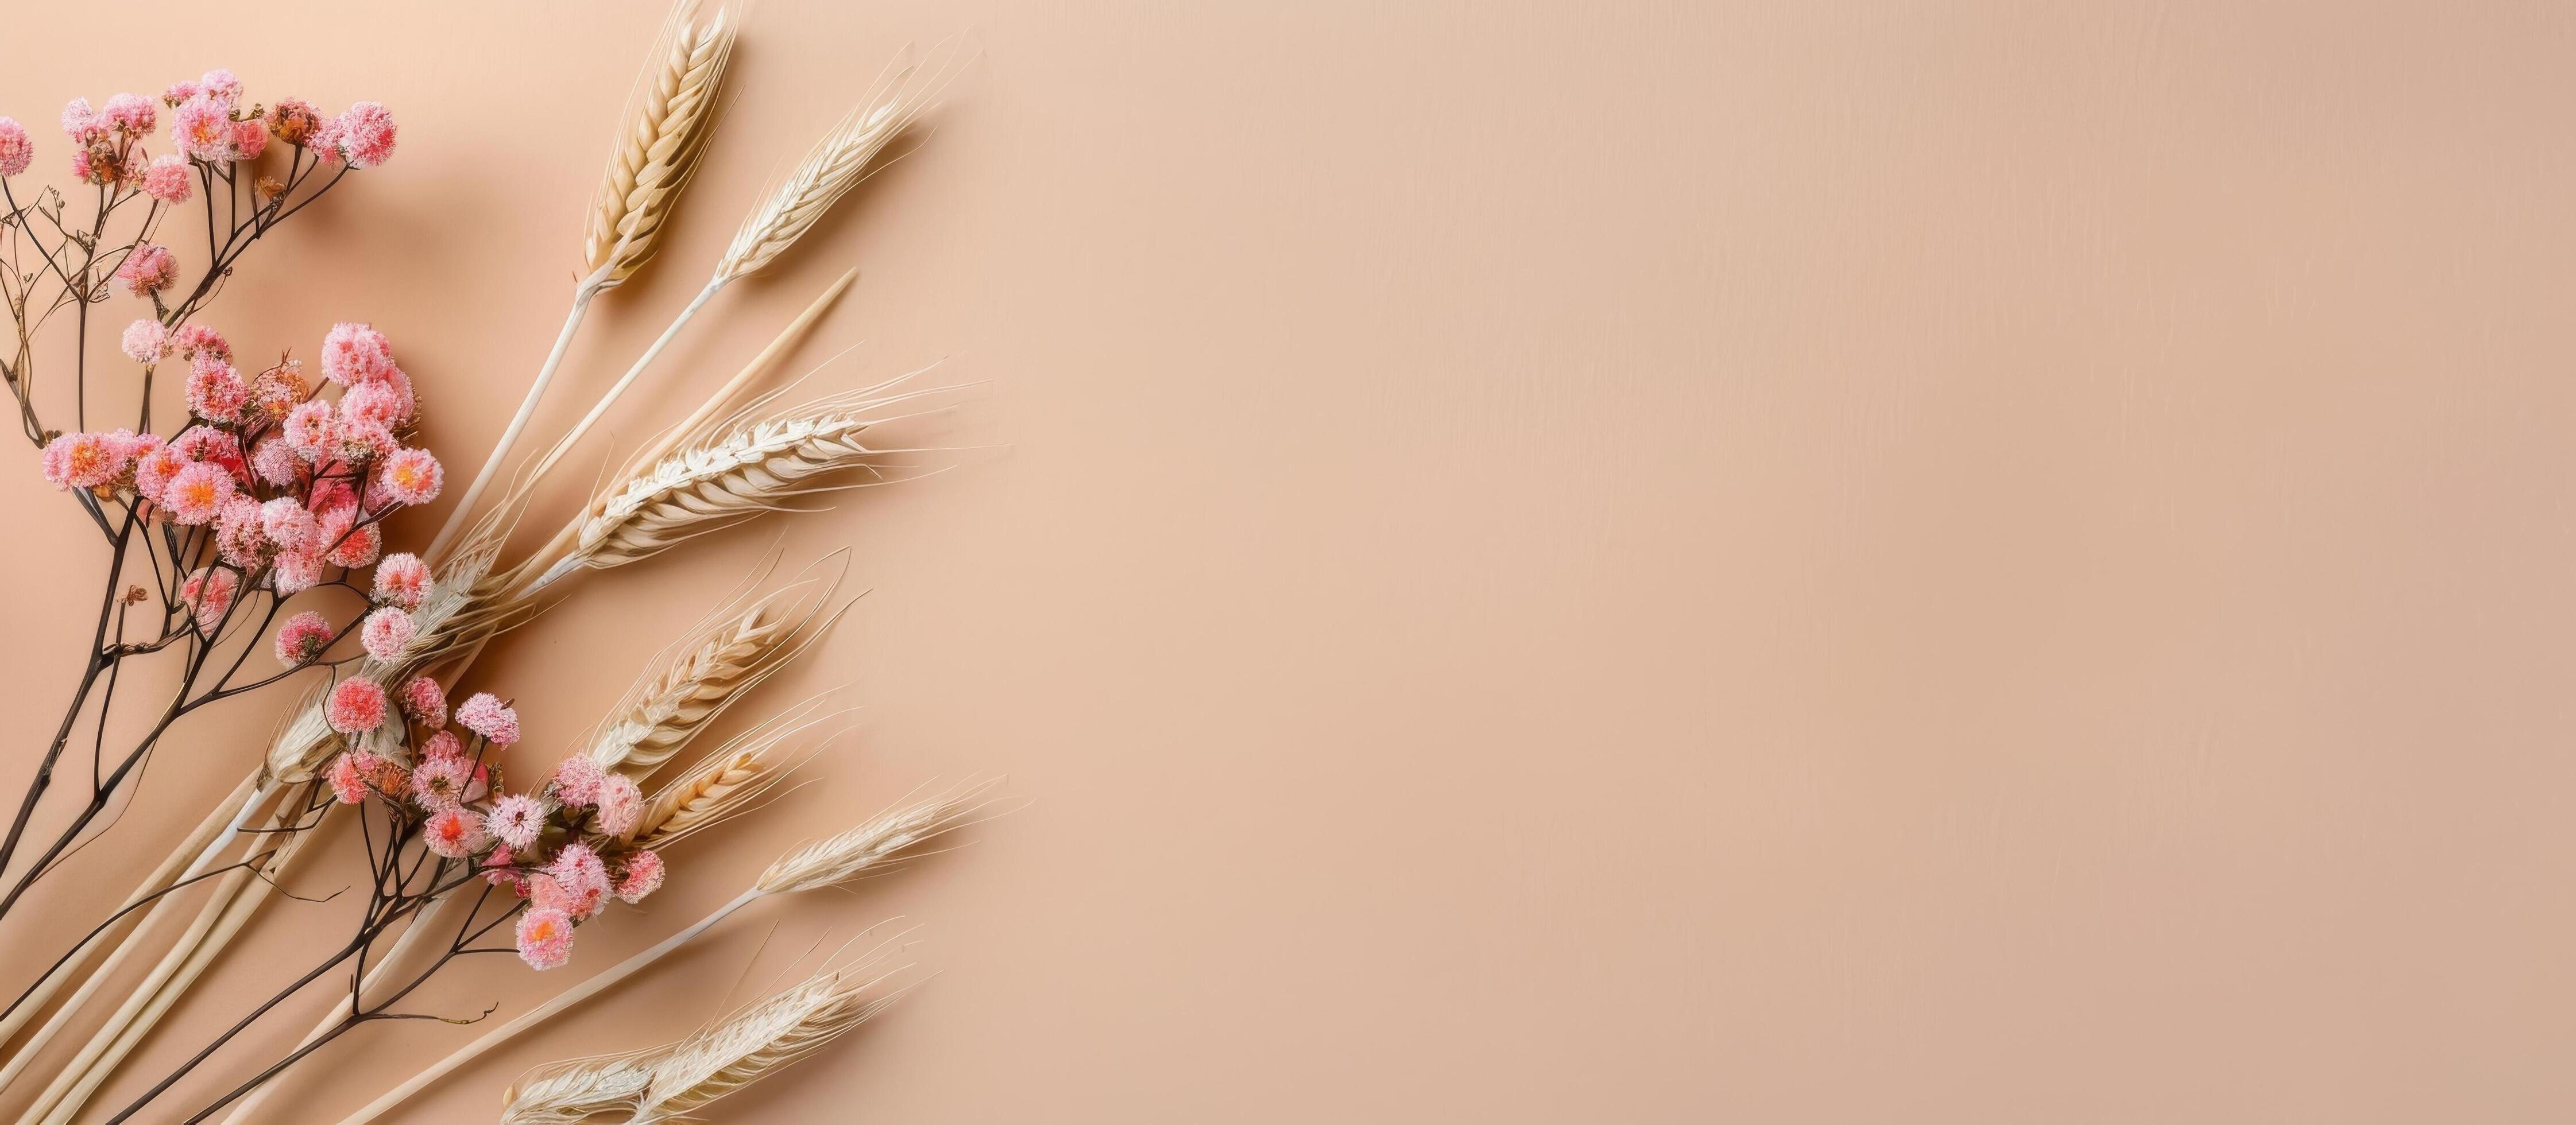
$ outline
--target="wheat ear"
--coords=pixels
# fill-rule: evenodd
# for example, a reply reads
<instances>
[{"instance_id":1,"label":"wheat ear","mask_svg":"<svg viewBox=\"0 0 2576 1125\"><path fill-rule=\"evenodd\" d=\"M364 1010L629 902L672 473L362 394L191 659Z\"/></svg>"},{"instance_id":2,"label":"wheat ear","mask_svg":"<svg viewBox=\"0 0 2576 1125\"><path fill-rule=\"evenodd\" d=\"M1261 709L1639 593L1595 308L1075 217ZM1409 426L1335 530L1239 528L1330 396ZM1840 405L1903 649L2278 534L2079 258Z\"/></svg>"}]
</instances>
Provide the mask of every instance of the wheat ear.
<instances>
[{"instance_id":1,"label":"wheat ear","mask_svg":"<svg viewBox=\"0 0 2576 1125\"><path fill-rule=\"evenodd\" d=\"M696 20L696 0L679 0L665 25L616 140L585 228L585 266L590 272L576 286L570 309L553 347L501 437L422 556L435 564L472 514L479 499L507 459L564 358L594 296L627 281L650 260L671 211L694 174L716 120L716 100L735 39L734 26L722 9L704 23Z\"/></svg>"},{"instance_id":2,"label":"wheat ear","mask_svg":"<svg viewBox=\"0 0 2576 1125\"><path fill-rule=\"evenodd\" d=\"M799 164L743 222L713 272L719 282L728 282L766 267L802 237L840 199L869 176L877 156L927 110L962 69L967 57L950 42L935 51L931 67L900 60L882 72L855 106L811 147Z\"/></svg>"},{"instance_id":3,"label":"wheat ear","mask_svg":"<svg viewBox=\"0 0 2576 1125\"><path fill-rule=\"evenodd\" d=\"M641 778L651 775L680 751L741 696L798 655L835 622L848 606L825 615L846 571L839 575L796 583L739 607L711 626L693 632L675 645L676 654L650 667L588 739L585 752L600 766Z\"/></svg>"},{"instance_id":4,"label":"wheat ear","mask_svg":"<svg viewBox=\"0 0 2576 1125\"><path fill-rule=\"evenodd\" d=\"M617 1110L633 1111L652 1081L655 1066L668 1048L574 1059L538 1067L503 1092L500 1125L578 1125Z\"/></svg>"},{"instance_id":5,"label":"wheat ear","mask_svg":"<svg viewBox=\"0 0 2576 1125\"><path fill-rule=\"evenodd\" d=\"M395 1108L441 1078L497 1046L623 980L682 947L744 907L769 895L794 893L834 885L829 873L839 872L842 879L853 879L882 870L906 851L994 813L991 791L1002 782L998 779L970 781L927 800L900 806L832 839L802 846L781 857L770 873L784 878L763 880L682 931L550 999L437 1062L343 1120L338 1125L364 1125Z\"/></svg>"},{"instance_id":6,"label":"wheat ear","mask_svg":"<svg viewBox=\"0 0 2576 1125\"><path fill-rule=\"evenodd\" d=\"M901 993L872 997L874 987L906 969L908 965L877 973L866 967L822 972L753 1006L733 1018L688 1037L655 1056L651 1080L628 1122L638 1125L684 1117L798 1061L843 1036L890 1005Z\"/></svg>"}]
</instances>

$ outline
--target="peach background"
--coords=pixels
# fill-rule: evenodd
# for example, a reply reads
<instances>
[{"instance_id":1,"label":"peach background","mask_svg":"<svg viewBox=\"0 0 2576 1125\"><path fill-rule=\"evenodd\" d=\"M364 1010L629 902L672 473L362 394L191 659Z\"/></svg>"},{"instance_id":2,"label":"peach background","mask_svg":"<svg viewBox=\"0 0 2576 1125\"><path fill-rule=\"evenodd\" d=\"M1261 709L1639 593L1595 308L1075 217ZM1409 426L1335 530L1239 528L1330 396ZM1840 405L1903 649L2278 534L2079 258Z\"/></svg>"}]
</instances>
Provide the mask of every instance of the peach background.
<instances>
[{"instance_id":1,"label":"peach background","mask_svg":"<svg viewBox=\"0 0 2576 1125\"><path fill-rule=\"evenodd\" d=\"M757 698L771 707L844 683L867 721L786 805L695 852L651 909L584 932L581 960L602 966L698 915L788 842L841 825L932 776L1003 770L1034 807L977 831L978 845L840 898L774 905L541 1038L484 1061L402 1120L479 1121L522 1066L669 1039L804 947L902 913L940 977L871 1031L717 1113L725 1121L2557 1121L2576 1111L2576 714L2568 317L2576 257L2576 21L2544 4L1081 5L767 0L747 31L728 124L658 267L596 314L544 424L558 427L682 302L749 200L901 42L977 29L988 52L921 146L695 335L616 426L627 445L717 381L845 264L866 276L800 359L830 388L940 357L992 386L941 438L1008 447L961 470L607 576L484 662L474 680L518 695L538 754L560 753L655 647L776 541L794 563L846 544L869 596L823 650ZM45 123L59 104L231 64L262 94L386 100L404 122L400 156L255 255L214 318L249 348L313 347L334 318L380 323L428 390L433 443L474 464L557 327L597 157L657 9L601 2L214 7L142 0L113 52L62 46L103 13L71 3L15 11L0 108ZM240 772L281 699L214 714L164 750L133 814L0 939L16 984ZM96 546L19 452L0 486L12 526L6 744L25 758L70 678ZM119 1083L129 1093L337 931L340 908L277 909ZM410 1023L371 1029L294 1083L275 1120L326 1122L471 1032ZM570 981L490 962L439 990L439 1011L515 1005ZM318 996L234 1055L276 1051L310 1022ZM313 867L295 888L326 894L346 873Z\"/></svg>"}]
</instances>

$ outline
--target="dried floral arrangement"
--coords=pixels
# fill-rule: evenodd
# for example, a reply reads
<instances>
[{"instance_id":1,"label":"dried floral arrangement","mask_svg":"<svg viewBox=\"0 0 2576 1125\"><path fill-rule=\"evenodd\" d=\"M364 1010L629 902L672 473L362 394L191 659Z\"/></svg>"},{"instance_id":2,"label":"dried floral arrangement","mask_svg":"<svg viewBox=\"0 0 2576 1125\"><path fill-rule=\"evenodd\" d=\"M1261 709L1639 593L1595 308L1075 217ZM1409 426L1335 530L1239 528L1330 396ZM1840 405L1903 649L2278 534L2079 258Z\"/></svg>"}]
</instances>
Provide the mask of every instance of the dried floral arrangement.
<instances>
[{"instance_id":1,"label":"dried floral arrangement","mask_svg":"<svg viewBox=\"0 0 2576 1125\"><path fill-rule=\"evenodd\" d=\"M330 113L293 96L257 103L230 71L62 111L72 188L28 186L39 145L16 119L0 118L0 287L18 342L0 366L42 470L106 544L96 625L77 682L0 844L0 922L80 845L113 825L100 816L138 781L155 747L205 705L270 688L301 689L271 744L239 751L245 774L123 901L0 1008L0 1088L44 1081L20 1122L259 1120L280 1076L369 1021L434 1018L401 1005L457 958L511 953L539 972L575 963L576 936L674 877L665 856L753 807L835 727L822 698L778 706L707 752L699 737L839 620L846 559L826 559L773 589L764 569L638 672L634 688L558 761L529 755L506 689L461 691L486 644L578 590L580 574L642 562L696 536L720 533L824 490L904 480L929 468L872 439L881 426L944 408L957 388L916 386L917 373L791 405L761 384L852 281L846 272L713 395L637 452L533 551L514 551L543 478L723 290L784 256L930 106L964 62L958 50L888 69L747 216L693 300L572 427L531 458L518 447L594 301L647 270L713 136L738 30L734 14L682 0L662 25L580 234L583 265L562 329L505 430L426 545L392 551L387 519L450 491L446 463L418 443L419 401L394 341L362 320L339 323L321 339L312 370L287 347L257 363L214 326L210 306L260 238L397 151L395 116L371 101ZM506 1096L505 1121L657 1121L685 1115L828 1043L902 992L884 945L662 1048L548 1067ZM93 1105L94 1095L258 914L326 823L363 850L369 878L343 941L123 1106ZM753 903L874 875L996 808L989 781L914 796L838 835L790 850L730 903L652 947L491 1028L346 1120L373 1121L489 1049L622 981ZM211 1103L178 1105L172 1091L237 1037L304 995L341 993L295 1050L241 1074ZM30 832L59 777L87 757L91 773L65 828ZM110 421L91 381L140 372L140 408ZM70 333L67 393L40 336L50 326ZM40 1053L78 1031L88 1036L59 1069L30 1070ZM158 956L122 997L101 993L134 959ZM130 318L94 373L91 338ZM154 684L141 712L119 686ZM155 379L173 408L155 423ZM184 227L203 219L203 258Z\"/></svg>"}]
</instances>

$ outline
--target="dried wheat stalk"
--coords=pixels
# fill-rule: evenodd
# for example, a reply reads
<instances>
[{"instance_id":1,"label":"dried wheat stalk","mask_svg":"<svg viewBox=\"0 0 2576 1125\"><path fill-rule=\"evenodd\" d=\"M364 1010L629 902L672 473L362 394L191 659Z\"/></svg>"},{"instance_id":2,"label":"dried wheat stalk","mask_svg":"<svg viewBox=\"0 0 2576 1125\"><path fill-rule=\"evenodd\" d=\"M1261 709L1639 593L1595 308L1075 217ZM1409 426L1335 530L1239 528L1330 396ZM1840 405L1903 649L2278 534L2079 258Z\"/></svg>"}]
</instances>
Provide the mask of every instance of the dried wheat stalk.
<instances>
[{"instance_id":1,"label":"dried wheat stalk","mask_svg":"<svg viewBox=\"0 0 2576 1125\"><path fill-rule=\"evenodd\" d=\"M650 1085L656 1064L668 1048L576 1059L539 1067L503 1092L500 1125L577 1125L618 1110L632 1110Z\"/></svg>"},{"instance_id":2,"label":"dried wheat stalk","mask_svg":"<svg viewBox=\"0 0 2576 1125\"><path fill-rule=\"evenodd\" d=\"M802 237L835 203L869 175L876 157L923 114L963 68L968 57L952 43L942 44L929 68L903 60L883 71L859 102L811 148L793 172L746 218L714 270L717 285L763 269Z\"/></svg>"},{"instance_id":3,"label":"dried wheat stalk","mask_svg":"<svg viewBox=\"0 0 2576 1125\"><path fill-rule=\"evenodd\" d=\"M754 1006L735 1018L696 1034L667 1049L655 1060L651 1080L628 1121L636 1125L682 1118L800 1060L832 1042L891 1005L901 995L870 996L874 987L907 967L876 973L862 969L825 971Z\"/></svg>"},{"instance_id":4,"label":"dried wheat stalk","mask_svg":"<svg viewBox=\"0 0 2576 1125\"><path fill-rule=\"evenodd\" d=\"M914 451L873 449L860 440L867 429L896 419L888 411L899 404L954 388L894 391L919 371L867 388L817 400L755 421L742 421L711 438L669 454L630 478L574 529L570 550L536 579L532 588L540 588L579 568L612 568L650 557L691 538L774 510L786 510L792 498L854 485L817 485L817 478L855 469L869 472L872 484L902 479L876 460L885 454Z\"/></svg>"},{"instance_id":5,"label":"dried wheat stalk","mask_svg":"<svg viewBox=\"0 0 2576 1125\"><path fill-rule=\"evenodd\" d=\"M822 617L842 581L838 574L827 581L800 582L756 600L676 643L676 655L649 668L587 740L586 754L603 767L640 778L649 776L687 745L736 700L805 649L847 609Z\"/></svg>"},{"instance_id":6,"label":"dried wheat stalk","mask_svg":"<svg viewBox=\"0 0 2576 1125\"><path fill-rule=\"evenodd\" d=\"M717 115L717 98L735 39L735 26L722 8L703 22L696 17L696 0L682 0L672 12L595 194L585 234L585 267L593 272L584 284L598 290L613 287L631 278L652 256L669 215L703 155Z\"/></svg>"}]
</instances>

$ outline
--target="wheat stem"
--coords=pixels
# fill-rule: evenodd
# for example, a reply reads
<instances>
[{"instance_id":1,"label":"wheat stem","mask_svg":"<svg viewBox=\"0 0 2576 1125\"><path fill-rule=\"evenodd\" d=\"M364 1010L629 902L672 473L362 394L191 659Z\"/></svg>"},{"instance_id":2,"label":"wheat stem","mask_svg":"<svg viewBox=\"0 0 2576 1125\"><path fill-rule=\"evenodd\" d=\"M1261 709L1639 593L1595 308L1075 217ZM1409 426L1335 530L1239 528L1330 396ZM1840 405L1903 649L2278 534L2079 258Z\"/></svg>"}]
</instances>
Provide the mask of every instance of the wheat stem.
<instances>
[{"instance_id":1,"label":"wheat stem","mask_svg":"<svg viewBox=\"0 0 2576 1125\"><path fill-rule=\"evenodd\" d=\"M511 421L443 525L421 557L434 565L441 559L444 548L462 531L481 495L501 468L520 433L526 426L565 355L596 290L586 286L576 290L572 307L553 347Z\"/></svg>"}]
</instances>

